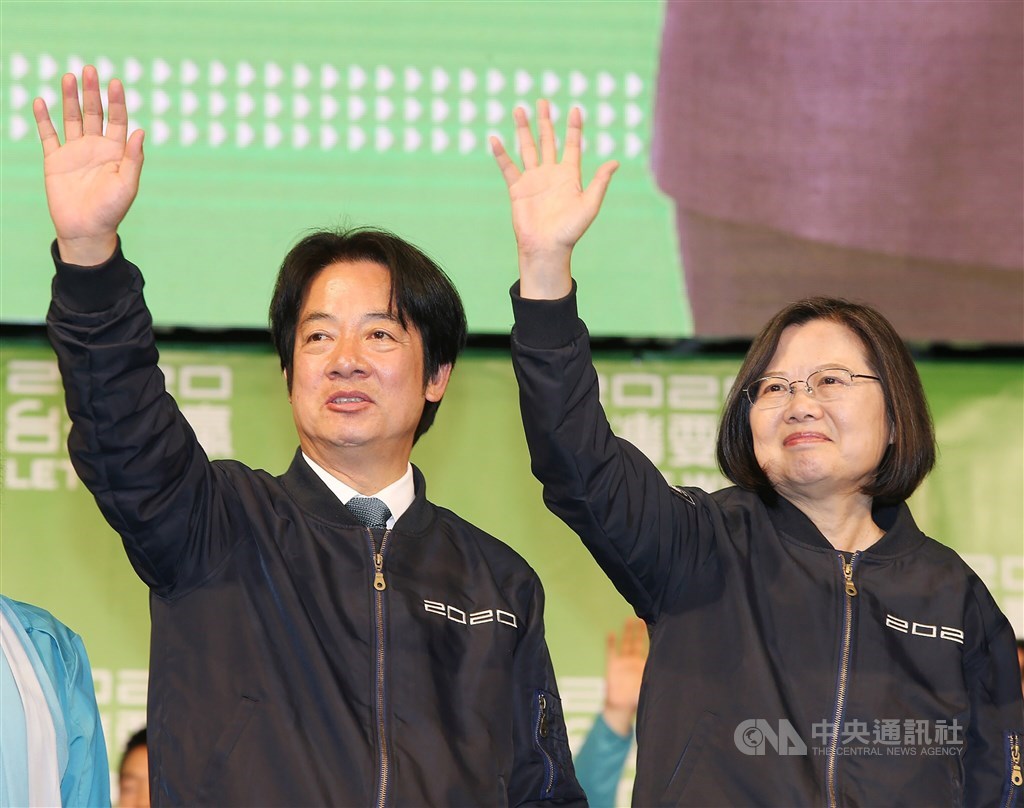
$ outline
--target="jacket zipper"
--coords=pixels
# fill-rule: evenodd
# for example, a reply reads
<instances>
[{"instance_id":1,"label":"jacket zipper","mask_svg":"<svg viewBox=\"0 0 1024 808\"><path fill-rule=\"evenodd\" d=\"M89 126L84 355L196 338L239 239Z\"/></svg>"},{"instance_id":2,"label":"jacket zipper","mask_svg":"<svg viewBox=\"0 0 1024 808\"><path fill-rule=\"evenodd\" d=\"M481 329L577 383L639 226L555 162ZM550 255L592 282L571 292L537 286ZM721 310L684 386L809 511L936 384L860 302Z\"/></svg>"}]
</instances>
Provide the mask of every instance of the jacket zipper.
<instances>
[{"instance_id":1,"label":"jacket zipper","mask_svg":"<svg viewBox=\"0 0 1024 808\"><path fill-rule=\"evenodd\" d=\"M1020 735L1016 733L1009 733L1007 737L1009 749L1009 754L1011 767L1006 800L1003 808L1010 808L1014 805L1021 786L1024 782L1024 773L1022 773Z\"/></svg>"},{"instance_id":2,"label":"jacket zipper","mask_svg":"<svg viewBox=\"0 0 1024 808\"><path fill-rule=\"evenodd\" d=\"M548 734L547 700L544 692L538 692L538 717L536 730L537 738L537 744L544 758L546 774L545 788L541 797L545 798L551 795L555 777L555 769L553 760L541 742L541 738L546 738Z\"/></svg>"},{"instance_id":3,"label":"jacket zipper","mask_svg":"<svg viewBox=\"0 0 1024 808\"><path fill-rule=\"evenodd\" d=\"M840 724L845 708L846 693L849 675L850 653L852 640L853 606L853 599L858 593L853 577L854 568L861 551L856 551L848 563L844 554L838 552L838 556L844 580L844 609L841 653L832 726L833 730L828 749L826 768L826 778L829 806L837 806L836 789L836 774Z\"/></svg>"},{"instance_id":4,"label":"jacket zipper","mask_svg":"<svg viewBox=\"0 0 1024 808\"><path fill-rule=\"evenodd\" d=\"M385 691L384 613L383 602L383 592L387 587L383 572L384 551L391 531L385 529L379 551L376 547L372 531L367 528L374 571L373 583L375 607L376 651L376 707L377 729L380 752L378 775L378 795L377 804L378 808L384 808L386 802L389 773L389 758L384 719Z\"/></svg>"}]
</instances>

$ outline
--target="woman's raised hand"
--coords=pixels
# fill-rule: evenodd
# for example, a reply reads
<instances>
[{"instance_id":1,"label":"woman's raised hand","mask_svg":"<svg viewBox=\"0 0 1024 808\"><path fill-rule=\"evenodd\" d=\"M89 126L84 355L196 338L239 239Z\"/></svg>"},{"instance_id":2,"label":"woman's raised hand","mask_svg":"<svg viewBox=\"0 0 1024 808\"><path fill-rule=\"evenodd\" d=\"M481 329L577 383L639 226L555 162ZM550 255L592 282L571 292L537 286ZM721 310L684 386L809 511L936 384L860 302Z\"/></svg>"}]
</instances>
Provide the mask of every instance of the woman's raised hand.
<instances>
[{"instance_id":1,"label":"woman's raised hand","mask_svg":"<svg viewBox=\"0 0 1024 808\"><path fill-rule=\"evenodd\" d=\"M578 108L572 108L569 114L562 160L557 159L556 142L548 101L540 100L537 105L539 145L535 142L525 110L517 108L515 112L516 129L523 166L521 170L496 137L491 139L492 150L508 187L512 210L512 220L518 247L521 280L520 293L525 298L552 299L563 297L571 290L570 258L573 247L596 217L612 176L619 164L614 160L601 165L590 183L584 190L581 180L582 115Z\"/></svg>"}]
</instances>

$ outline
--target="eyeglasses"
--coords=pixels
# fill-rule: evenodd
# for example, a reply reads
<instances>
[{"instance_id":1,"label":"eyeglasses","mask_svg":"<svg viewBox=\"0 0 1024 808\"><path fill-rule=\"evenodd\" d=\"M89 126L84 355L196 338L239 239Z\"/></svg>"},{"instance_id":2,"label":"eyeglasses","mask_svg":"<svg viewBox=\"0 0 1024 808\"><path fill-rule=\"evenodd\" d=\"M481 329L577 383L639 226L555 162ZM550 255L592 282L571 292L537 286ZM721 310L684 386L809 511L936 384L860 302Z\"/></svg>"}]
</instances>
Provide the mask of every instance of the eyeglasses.
<instances>
[{"instance_id":1,"label":"eyeglasses","mask_svg":"<svg viewBox=\"0 0 1024 808\"><path fill-rule=\"evenodd\" d=\"M783 377L771 376L760 378L743 389L752 406L762 409L778 408L786 404L795 394L797 385L802 385L807 394L821 401L833 401L843 398L852 386L854 378L863 378L881 381L880 377L864 374L859 374L840 368L826 368L812 373L804 380L791 381Z\"/></svg>"}]
</instances>

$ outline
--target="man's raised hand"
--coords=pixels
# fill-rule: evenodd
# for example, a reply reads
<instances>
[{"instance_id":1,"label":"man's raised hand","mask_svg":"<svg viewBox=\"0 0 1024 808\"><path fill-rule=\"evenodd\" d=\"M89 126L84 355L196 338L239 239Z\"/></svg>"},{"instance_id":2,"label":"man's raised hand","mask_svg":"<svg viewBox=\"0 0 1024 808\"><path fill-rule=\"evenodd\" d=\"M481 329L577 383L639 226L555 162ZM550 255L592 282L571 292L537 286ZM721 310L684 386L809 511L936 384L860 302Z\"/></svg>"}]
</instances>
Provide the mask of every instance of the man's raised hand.
<instances>
[{"instance_id":1,"label":"man's raised hand","mask_svg":"<svg viewBox=\"0 0 1024 808\"><path fill-rule=\"evenodd\" d=\"M572 249L597 215L612 175L619 165L615 160L601 165L587 188L582 188L581 167L582 114L578 108L572 108L569 114L562 160L558 162L555 137L548 101L540 100L537 105L539 151L524 110L518 107L515 112L516 129L523 166L521 171L497 138L491 138L492 151L508 187L512 210L512 219L518 247L521 281L520 292L524 298L554 299L565 296L571 289L570 260Z\"/></svg>"},{"instance_id":2,"label":"man's raised hand","mask_svg":"<svg viewBox=\"0 0 1024 808\"><path fill-rule=\"evenodd\" d=\"M44 154L44 177L49 211L54 224L61 258L69 263L90 267L105 262L116 250L118 228L137 194L143 161L143 133L140 129L127 138L128 121L124 89L119 79L112 79L108 88L108 108L106 130L98 77L95 67L85 66L82 75L83 100L80 106L76 77L69 73L62 78L64 141L62 145L50 119L46 103L40 98L35 99L33 109Z\"/></svg>"}]
</instances>

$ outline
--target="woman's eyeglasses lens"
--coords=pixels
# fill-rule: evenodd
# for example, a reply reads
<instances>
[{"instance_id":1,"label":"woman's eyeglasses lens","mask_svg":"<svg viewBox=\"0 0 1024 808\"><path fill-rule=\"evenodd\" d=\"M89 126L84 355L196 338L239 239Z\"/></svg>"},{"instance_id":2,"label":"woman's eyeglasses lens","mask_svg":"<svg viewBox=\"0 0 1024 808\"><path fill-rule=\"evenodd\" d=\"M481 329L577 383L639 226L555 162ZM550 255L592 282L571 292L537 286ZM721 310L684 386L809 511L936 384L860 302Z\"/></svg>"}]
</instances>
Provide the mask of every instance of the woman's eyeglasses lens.
<instances>
[{"instance_id":1,"label":"woman's eyeglasses lens","mask_svg":"<svg viewBox=\"0 0 1024 808\"><path fill-rule=\"evenodd\" d=\"M808 388L816 399L824 401L831 401L842 397L853 383L853 373L842 369L831 368L814 372L805 379L792 382L782 377L767 377L757 380L746 388L746 393L752 405L764 409L779 407L785 405L799 387Z\"/></svg>"}]
</instances>

